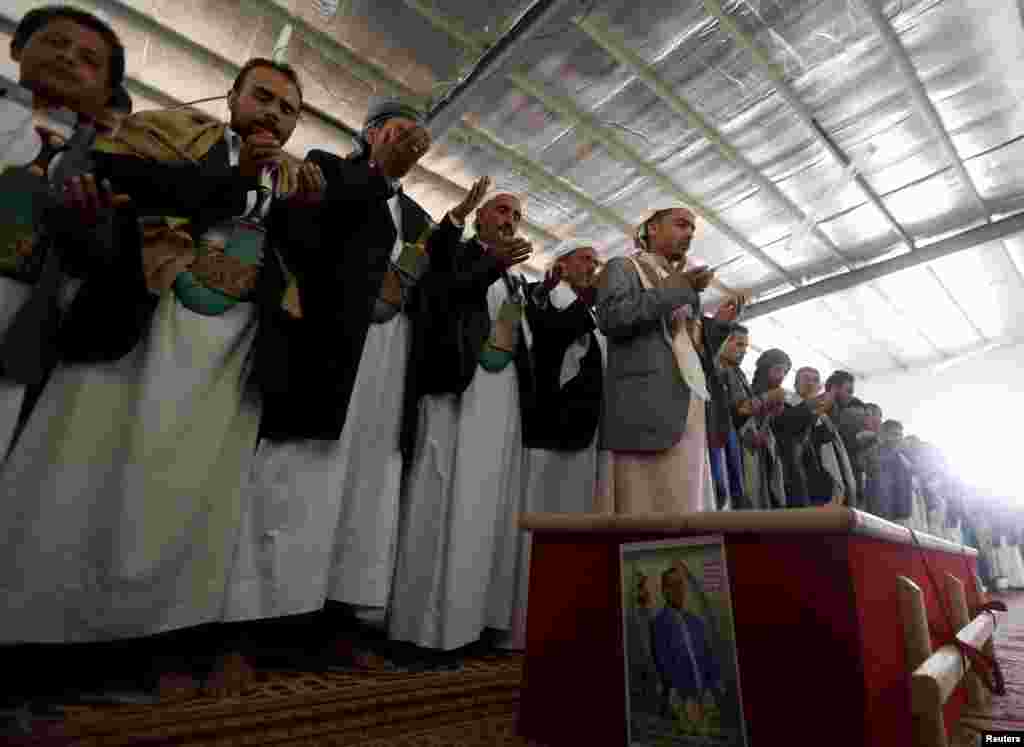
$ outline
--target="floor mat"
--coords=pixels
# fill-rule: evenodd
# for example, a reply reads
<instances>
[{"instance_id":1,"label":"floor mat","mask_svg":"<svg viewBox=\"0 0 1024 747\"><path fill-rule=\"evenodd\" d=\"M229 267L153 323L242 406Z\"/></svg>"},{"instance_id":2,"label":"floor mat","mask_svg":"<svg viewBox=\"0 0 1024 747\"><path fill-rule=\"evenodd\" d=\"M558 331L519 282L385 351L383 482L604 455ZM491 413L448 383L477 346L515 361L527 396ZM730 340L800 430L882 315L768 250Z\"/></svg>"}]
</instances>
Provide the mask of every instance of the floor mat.
<instances>
[{"instance_id":1,"label":"floor mat","mask_svg":"<svg viewBox=\"0 0 1024 747\"><path fill-rule=\"evenodd\" d=\"M82 747L146 744L203 745L334 745L339 747L460 746L505 745L523 747L532 743L515 736L515 720L522 681L522 656L466 661L460 672L305 673L290 671L263 671L253 692L241 697L218 700L203 698L167 705L66 705L61 734Z\"/></svg>"}]
</instances>

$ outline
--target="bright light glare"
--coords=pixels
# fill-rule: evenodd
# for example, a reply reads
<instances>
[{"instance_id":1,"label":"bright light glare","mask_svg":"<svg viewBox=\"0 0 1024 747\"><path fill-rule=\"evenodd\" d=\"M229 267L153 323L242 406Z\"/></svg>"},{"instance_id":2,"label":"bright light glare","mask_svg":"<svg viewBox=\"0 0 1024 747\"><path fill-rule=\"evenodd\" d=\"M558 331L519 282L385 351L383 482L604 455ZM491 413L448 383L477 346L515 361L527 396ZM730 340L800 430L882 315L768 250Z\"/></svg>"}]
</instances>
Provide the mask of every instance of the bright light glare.
<instances>
[{"instance_id":1,"label":"bright light glare","mask_svg":"<svg viewBox=\"0 0 1024 747\"><path fill-rule=\"evenodd\" d=\"M1024 497L1020 492L1019 459L1020 430L1014 414L1024 412L1024 393L1001 386L982 386L968 391L961 387L936 394L932 399L919 400L904 422L906 435L913 434L939 447L944 453L954 472L962 477L966 483L1004 498L1009 498L1024 505Z\"/></svg>"}]
</instances>

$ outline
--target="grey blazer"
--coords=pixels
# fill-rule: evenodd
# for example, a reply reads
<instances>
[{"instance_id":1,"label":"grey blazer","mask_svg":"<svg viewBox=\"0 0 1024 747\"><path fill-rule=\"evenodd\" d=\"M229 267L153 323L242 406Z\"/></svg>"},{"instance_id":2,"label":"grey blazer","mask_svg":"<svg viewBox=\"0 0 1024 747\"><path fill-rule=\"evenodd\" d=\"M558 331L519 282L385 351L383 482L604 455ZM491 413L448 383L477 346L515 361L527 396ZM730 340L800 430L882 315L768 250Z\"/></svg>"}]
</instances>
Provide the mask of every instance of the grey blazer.
<instances>
[{"instance_id":1,"label":"grey blazer","mask_svg":"<svg viewBox=\"0 0 1024 747\"><path fill-rule=\"evenodd\" d=\"M616 258L609 261L597 293L596 314L599 328L607 338L608 350L604 394L605 407L601 436L601 448L617 451L659 451L671 448L682 438L686 424L690 393L678 369L674 353L663 332L661 321L680 306L698 303L698 296L692 288L644 290L634 264L627 258Z\"/></svg>"}]
</instances>

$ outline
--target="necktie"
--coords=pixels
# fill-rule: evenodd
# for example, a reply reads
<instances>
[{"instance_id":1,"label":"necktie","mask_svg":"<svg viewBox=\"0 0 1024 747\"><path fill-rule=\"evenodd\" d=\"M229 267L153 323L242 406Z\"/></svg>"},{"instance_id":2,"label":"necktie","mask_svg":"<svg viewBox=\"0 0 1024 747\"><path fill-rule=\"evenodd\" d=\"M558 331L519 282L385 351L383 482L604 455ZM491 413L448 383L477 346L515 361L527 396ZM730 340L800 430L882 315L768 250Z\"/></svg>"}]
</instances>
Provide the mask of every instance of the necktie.
<instances>
[{"instance_id":1,"label":"necktie","mask_svg":"<svg viewBox=\"0 0 1024 747\"><path fill-rule=\"evenodd\" d=\"M246 220L257 223L262 222L263 210L268 201L272 196L275 188L276 176L276 172L265 170L261 175L260 182L260 186L257 190L257 195L255 204L253 208L245 217Z\"/></svg>"}]
</instances>

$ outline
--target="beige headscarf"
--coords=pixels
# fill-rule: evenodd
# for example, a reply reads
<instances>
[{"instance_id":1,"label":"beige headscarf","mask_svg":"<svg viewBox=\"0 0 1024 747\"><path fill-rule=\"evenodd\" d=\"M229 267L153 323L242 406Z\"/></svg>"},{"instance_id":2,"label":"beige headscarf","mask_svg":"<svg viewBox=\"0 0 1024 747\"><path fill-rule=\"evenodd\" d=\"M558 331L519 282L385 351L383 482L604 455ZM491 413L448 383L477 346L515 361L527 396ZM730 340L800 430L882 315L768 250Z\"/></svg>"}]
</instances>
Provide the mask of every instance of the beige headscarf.
<instances>
[{"instance_id":1,"label":"beige headscarf","mask_svg":"<svg viewBox=\"0 0 1024 747\"><path fill-rule=\"evenodd\" d=\"M663 320L663 333L674 353L679 371L690 390L702 400L707 401L710 397L704 372L697 352L686 325L673 321ZM671 276L671 268L665 257L646 251L638 251L629 257L638 273L641 283L645 290L667 287L666 280Z\"/></svg>"}]
</instances>

